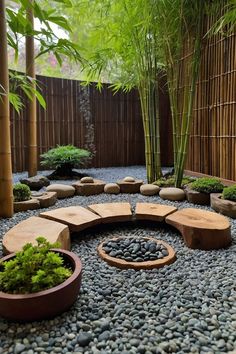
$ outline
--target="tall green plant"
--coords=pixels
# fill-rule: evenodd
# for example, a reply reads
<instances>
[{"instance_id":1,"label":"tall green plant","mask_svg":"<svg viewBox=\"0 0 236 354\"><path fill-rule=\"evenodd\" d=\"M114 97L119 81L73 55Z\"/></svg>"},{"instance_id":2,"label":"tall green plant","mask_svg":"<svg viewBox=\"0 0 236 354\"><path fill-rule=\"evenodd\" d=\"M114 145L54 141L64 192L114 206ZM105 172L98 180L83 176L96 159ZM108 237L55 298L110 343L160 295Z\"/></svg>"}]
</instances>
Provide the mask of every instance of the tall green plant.
<instances>
[{"instance_id":1,"label":"tall green plant","mask_svg":"<svg viewBox=\"0 0 236 354\"><path fill-rule=\"evenodd\" d=\"M189 139L193 118L193 106L198 76L201 57L201 48L203 36L202 29L202 22L205 15L205 6L203 0L161 0L156 3L159 28L159 32L162 39L161 43L166 67L171 106L173 134L174 163L176 180L175 185L179 188L181 185L186 159ZM180 60L187 51L188 55L184 60ZM182 88L181 96L179 92L180 85Z\"/></svg>"},{"instance_id":2,"label":"tall green plant","mask_svg":"<svg viewBox=\"0 0 236 354\"><path fill-rule=\"evenodd\" d=\"M82 52L89 64L87 67L87 74L88 82L95 79L99 82L106 80L112 83L112 88L116 91L122 89L126 91L134 87L138 88L141 103L143 123L145 139L145 151L148 182L152 182L161 176L160 147L159 110L158 83L158 72L161 66L159 53L157 28L155 24L154 0L139 0L135 1L129 0L104 0L82 1L76 2L73 12L68 14L71 22L77 29L78 37L82 42L84 50ZM72 37L75 41L75 32ZM83 26L86 26L83 32Z\"/></svg>"}]
</instances>

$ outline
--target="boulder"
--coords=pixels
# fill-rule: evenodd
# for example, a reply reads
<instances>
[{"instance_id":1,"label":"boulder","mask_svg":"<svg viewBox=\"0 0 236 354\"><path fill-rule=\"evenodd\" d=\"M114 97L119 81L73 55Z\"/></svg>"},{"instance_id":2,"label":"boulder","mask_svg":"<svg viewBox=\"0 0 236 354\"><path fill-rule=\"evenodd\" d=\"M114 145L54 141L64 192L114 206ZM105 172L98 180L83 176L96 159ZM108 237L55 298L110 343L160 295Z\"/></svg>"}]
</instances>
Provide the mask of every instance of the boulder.
<instances>
[{"instance_id":1,"label":"boulder","mask_svg":"<svg viewBox=\"0 0 236 354\"><path fill-rule=\"evenodd\" d=\"M140 193L143 195L148 196L152 196L158 194L160 190L160 187L156 186L158 185L150 184L144 184L142 185L141 185L140 189Z\"/></svg>"},{"instance_id":2,"label":"boulder","mask_svg":"<svg viewBox=\"0 0 236 354\"><path fill-rule=\"evenodd\" d=\"M180 201L185 199L185 193L182 189L173 187L169 187L165 188L162 188L160 192L159 191L159 196L163 199L173 201Z\"/></svg>"},{"instance_id":3,"label":"boulder","mask_svg":"<svg viewBox=\"0 0 236 354\"><path fill-rule=\"evenodd\" d=\"M82 178L81 178L80 182L83 183L94 183L94 179L91 177L87 176Z\"/></svg>"},{"instance_id":4,"label":"boulder","mask_svg":"<svg viewBox=\"0 0 236 354\"><path fill-rule=\"evenodd\" d=\"M20 212L30 210L39 209L40 207L40 203L37 199L33 198L28 200L19 202L14 202L14 212Z\"/></svg>"},{"instance_id":5,"label":"boulder","mask_svg":"<svg viewBox=\"0 0 236 354\"><path fill-rule=\"evenodd\" d=\"M47 192L56 192L57 194L57 198L60 199L66 198L74 196L75 192L75 188L73 186L64 184L52 184L46 188Z\"/></svg>"},{"instance_id":6,"label":"boulder","mask_svg":"<svg viewBox=\"0 0 236 354\"><path fill-rule=\"evenodd\" d=\"M70 249L70 237L69 230L67 226L60 223L41 218L39 217L33 216L21 222L12 228L4 235L3 240L3 249L5 254L16 252L22 250L23 246L28 243L37 244L36 240L39 236L43 236L45 238L51 243L60 242L62 248L68 250Z\"/></svg>"},{"instance_id":7,"label":"boulder","mask_svg":"<svg viewBox=\"0 0 236 354\"><path fill-rule=\"evenodd\" d=\"M228 200L222 198L222 194L220 193L212 193L210 196L211 203L211 207L216 211L222 214L232 218L236 219L236 202Z\"/></svg>"},{"instance_id":8,"label":"boulder","mask_svg":"<svg viewBox=\"0 0 236 354\"><path fill-rule=\"evenodd\" d=\"M166 217L166 222L179 230L183 237L185 244L189 247L193 249L211 250L226 247L231 243L231 229L230 224L227 218L214 212L212 212L200 209L190 208L186 208L177 211L171 214Z\"/></svg>"},{"instance_id":9,"label":"boulder","mask_svg":"<svg viewBox=\"0 0 236 354\"><path fill-rule=\"evenodd\" d=\"M191 188L187 186L185 189L186 193L187 200L191 203L201 205L210 205L210 194L206 193L199 192L191 189Z\"/></svg>"},{"instance_id":10,"label":"boulder","mask_svg":"<svg viewBox=\"0 0 236 354\"><path fill-rule=\"evenodd\" d=\"M76 194L79 195L85 196L94 195L100 194L104 192L104 187L106 183L100 180L96 179L94 179L92 183L81 183L81 181L75 182L73 185L76 191Z\"/></svg>"},{"instance_id":11,"label":"boulder","mask_svg":"<svg viewBox=\"0 0 236 354\"><path fill-rule=\"evenodd\" d=\"M126 181L122 180L118 180L117 183L118 184L120 188L120 192L123 193L138 193L140 192L140 188L143 183L143 180Z\"/></svg>"},{"instance_id":12,"label":"boulder","mask_svg":"<svg viewBox=\"0 0 236 354\"><path fill-rule=\"evenodd\" d=\"M120 188L118 184L114 183L109 183L105 185L104 188L104 192L110 194L119 194L120 192Z\"/></svg>"},{"instance_id":13,"label":"boulder","mask_svg":"<svg viewBox=\"0 0 236 354\"><path fill-rule=\"evenodd\" d=\"M20 182L24 184L28 185L31 190L35 190L37 191L41 189L42 187L46 187L50 185L50 182L48 178L44 176L40 175L37 176L26 178L21 179Z\"/></svg>"}]
</instances>

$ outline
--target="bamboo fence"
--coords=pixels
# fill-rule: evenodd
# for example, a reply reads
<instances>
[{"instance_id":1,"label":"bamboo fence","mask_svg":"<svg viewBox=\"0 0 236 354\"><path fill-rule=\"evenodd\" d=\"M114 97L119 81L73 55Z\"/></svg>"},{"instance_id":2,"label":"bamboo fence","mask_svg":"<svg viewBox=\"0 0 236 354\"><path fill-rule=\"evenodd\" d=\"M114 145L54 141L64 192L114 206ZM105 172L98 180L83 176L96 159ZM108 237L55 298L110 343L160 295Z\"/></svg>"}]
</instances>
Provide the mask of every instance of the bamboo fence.
<instances>
[{"instance_id":1,"label":"bamboo fence","mask_svg":"<svg viewBox=\"0 0 236 354\"><path fill-rule=\"evenodd\" d=\"M212 36L206 36L203 45L200 70L194 106L194 113L192 129L189 144L189 149L186 167L187 170L208 174L231 180L236 180L236 33L222 33ZM212 26L216 19L214 16L208 16L203 24L203 31L206 33ZM182 59L183 67L188 53L186 52ZM178 91L181 98L181 84Z\"/></svg>"},{"instance_id":2,"label":"bamboo fence","mask_svg":"<svg viewBox=\"0 0 236 354\"><path fill-rule=\"evenodd\" d=\"M79 81L38 76L42 92L47 104L46 111L37 104L37 144L38 164L40 160L40 154L57 145L73 144L78 147L87 148L96 152L90 166L97 167L140 165L145 165L144 154L144 137L139 98L136 89L128 93L118 92L115 96L107 83L99 93L94 84L84 88ZM19 116L12 108L11 111L11 131L13 172L19 172L27 170L28 146L28 123L26 117L27 104ZM166 91L165 79L163 79L163 86L160 90L161 126L162 166L172 165L172 139L168 97Z\"/></svg>"}]
</instances>

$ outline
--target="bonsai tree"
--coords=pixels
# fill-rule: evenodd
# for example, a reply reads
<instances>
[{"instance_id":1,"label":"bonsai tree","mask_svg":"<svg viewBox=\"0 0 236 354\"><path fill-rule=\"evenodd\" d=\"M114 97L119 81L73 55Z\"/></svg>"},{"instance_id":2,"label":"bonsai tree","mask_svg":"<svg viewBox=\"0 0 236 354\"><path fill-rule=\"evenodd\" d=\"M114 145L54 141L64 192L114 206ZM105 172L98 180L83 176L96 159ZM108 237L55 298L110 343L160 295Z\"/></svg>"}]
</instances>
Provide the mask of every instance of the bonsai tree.
<instances>
[{"instance_id":1,"label":"bonsai tree","mask_svg":"<svg viewBox=\"0 0 236 354\"><path fill-rule=\"evenodd\" d=\"M26 185L21 183L16 183L18 184L14 185L13 189L14 201L17 202L25 201L30 199L31 197L31 192L29 186Z\"/></svg>"},{"instance_id":2,"label":"bonsai tree","mask_svg":"<svg viewBox=\"0 0 236 354\"><path fill-rule=\"evenodd\" d=\"M234 186L231 186L224 188L222 195L223 199L229 200L235 202L236 202L236 185L232 185Z\"/></svg>"},{"instance_id":3,"label":"bonsai tree","mask_svg":"<svg viewBox=\"0 0 236 354\"><path fill-rule=\"evenodd\" d=\"M55 169L55 172L50 176L51 178L62 177L67 177L69 178L80 175L74 171L73 172L73 168L77 168L81 166L87 158L91 157L91 153L87 150L78 148L72 145L67 145L65 146L58 146L55 148L49 150L48 152L41 155L42 160L40 165L50 168Z\"/></svg>"},{"instance_id":4,"label":"bonsai tree","mask_svg":"<svg viewBox=\"0 0 236 354\"><path fill-rule=\"evenodd\" d=\"M213 193L218 193L222 192L224 187L220 180L217 178L211 178L203 177L205 178L200 178L195 181L190 185L191 189L192 189L201 193L204 193L208 194Z\"/></svg>"},{"instance_id":5,"label":"bonsai tree","mask_svg":"<svg viewBox=\"0 0 236 354\"><path fill-rule=\"evenodd\" d=\"M51 244L42 237L38 237L36 247L29 243L24 246L22 251L16 253L16 256L11 260L0 263L0 291L13 294L25 294L37 292L51 288L65 281L72 274L71 270L63 265L63 258L58 254L50 250L52 247L59 247L59 243Z\"/></svg>"}]
</instances>

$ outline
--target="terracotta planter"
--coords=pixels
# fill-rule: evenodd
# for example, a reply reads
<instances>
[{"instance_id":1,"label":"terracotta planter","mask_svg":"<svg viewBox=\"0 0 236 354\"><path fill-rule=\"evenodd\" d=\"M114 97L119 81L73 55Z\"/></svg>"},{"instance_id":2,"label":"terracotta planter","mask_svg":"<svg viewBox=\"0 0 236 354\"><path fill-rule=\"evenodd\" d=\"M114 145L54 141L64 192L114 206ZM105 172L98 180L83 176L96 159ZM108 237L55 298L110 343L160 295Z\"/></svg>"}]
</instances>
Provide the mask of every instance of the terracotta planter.
<instances>
[{"instance_id":1,"label":"terracotta planter","mask_svg":"<svg viewBox=\"0 0 236 354\"><path fill-rule=\"evenodd\" d=\"M210 194L206 193L199 192L194 190L190 189L190 187L186 187L185 190L187 198L187 199L190 203L202 205L210 205Z\"/></svg>"},{"instance_id":2,"label":"terracotta planter","mask_svg":"<svg viewBox=\"0 0 236 354\"><path fill-rule=\"evenodd\" d=\"M216 211L222 214L232 218L236 219L236 202L228 200L222 199L222 194L220 193L212 193L211 196L211 207Z\"/></svg>"},{"instance_id":3,"label":"terracotta planter","mask_svg":"<svg viewBox=\"0 0 236 354\"><path fill-rule=\"evenodd\" d=\"M0 316L7 319L11 320L24 322L29 321L34 321L52 318L70 308L76 300L78 296L81 284L82 270L82 265L80 260L74 253L60 249L54 249L54 251L59 253L64 259L66 264L69 264L74 273L66 280L62 283L50 289L35 293L29 294L9 294L0 291ZM1 259L1 261L6 261L14 257L14 253Z\"/></svg>"}]
</instances>

